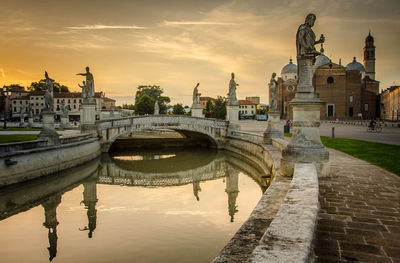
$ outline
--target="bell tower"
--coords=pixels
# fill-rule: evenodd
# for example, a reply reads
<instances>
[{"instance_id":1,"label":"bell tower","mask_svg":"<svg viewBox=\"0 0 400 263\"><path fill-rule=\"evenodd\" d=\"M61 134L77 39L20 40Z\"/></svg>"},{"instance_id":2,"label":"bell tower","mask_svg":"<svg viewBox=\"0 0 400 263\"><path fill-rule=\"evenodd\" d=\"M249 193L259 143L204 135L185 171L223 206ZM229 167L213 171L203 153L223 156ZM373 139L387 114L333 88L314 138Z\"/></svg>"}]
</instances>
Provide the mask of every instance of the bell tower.
<instances>
[{"instance_id":1,"label":"bell tower","mask_svg":"<svg viewBox=\"0 0 400 263\"><path fill-rule=\"evenodd\" d=\"M374 40L369 31L369 33L365 40L364 54L364 58L363 62L364 62L365 73L370 79L375 80L375 51Z\"/></svg>"}]
</instances>

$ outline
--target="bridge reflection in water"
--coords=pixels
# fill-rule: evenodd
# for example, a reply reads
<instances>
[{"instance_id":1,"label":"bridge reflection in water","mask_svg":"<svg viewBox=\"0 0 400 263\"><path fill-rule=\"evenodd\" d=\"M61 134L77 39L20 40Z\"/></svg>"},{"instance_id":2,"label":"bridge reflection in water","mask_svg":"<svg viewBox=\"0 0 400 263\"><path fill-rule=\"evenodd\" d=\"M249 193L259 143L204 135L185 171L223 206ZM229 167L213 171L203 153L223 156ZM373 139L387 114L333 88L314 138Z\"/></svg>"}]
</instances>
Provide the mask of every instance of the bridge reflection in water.
<instances>
[{"instance_id":1,"label":"bridge reflection in water","mask_svg":"<svg viewBox=\"0 0 400 263\"><path fill-rule=\"evenodd\" d=\"M165 150L157 153L146 151L132 153L128 152L120 152L114 155L104 154L98 159L86 165L64 173L6 188L0 190L0 230L1 228L1 220L11 217L23 211L28 211L32 208L41 205L44 210L44 221L43 226L48 229L48 245L49 258L51 262L57 255L57 242L59 238L57 234L57 228L60 223L57 218L57 209L62 201L62 195L82 184L83 186L83 197L81 202L86 210L87 225L79 227L78 231L87 231L89 238L93 238L97 223L97 213L96 206L98 202L97 190L98 184L114 185L132 187L161 187L193 184L193 196L197 201L201 201L201 184L207 181L222 178L225 182L225 191L227 195L227 204L230 221L234 222L235 214L239 211L236 202L239 192L239 172L251 175L260 187L260 194L265 191L269 183L267 179L261 177L262 169L245 159L234 154L221 151L197 150L195 156L187 151L173 150Z\"/></svg>"}]
</instances>

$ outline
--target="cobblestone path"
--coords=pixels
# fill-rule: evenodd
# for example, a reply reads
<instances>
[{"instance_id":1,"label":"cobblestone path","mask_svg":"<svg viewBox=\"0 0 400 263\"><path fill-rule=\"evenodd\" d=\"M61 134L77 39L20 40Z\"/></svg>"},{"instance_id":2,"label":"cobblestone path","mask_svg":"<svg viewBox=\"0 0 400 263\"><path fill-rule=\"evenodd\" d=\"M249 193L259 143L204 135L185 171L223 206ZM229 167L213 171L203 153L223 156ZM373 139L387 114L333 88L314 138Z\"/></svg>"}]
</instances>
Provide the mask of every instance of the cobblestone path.
<instances>
[{"instance_id":1,"label":"cobblestone path","mask_svg":"<svg viewBox=\"0 0 400 263\"><path fill-rule=\"evenodd\" d=\"M334 150L330 149L331 171L331 177L319 179L320 209L317 229L314 241L314 250L316 257L316 262L322 262L326 263L335 262L381 262L400 263L400 177L390 173L378 167ZM392 158L399 158L397 155Z\"/></svg>"}]
</instances>

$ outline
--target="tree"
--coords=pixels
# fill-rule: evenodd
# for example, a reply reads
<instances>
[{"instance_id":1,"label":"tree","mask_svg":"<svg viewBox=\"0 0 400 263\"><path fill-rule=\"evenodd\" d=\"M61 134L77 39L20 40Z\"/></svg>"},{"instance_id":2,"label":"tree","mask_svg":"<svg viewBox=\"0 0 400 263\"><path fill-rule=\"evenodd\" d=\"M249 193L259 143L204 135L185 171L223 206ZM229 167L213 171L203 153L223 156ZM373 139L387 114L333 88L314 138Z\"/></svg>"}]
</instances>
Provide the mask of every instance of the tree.
<instances>
[{"instance_id":1,"label":"tree","mask_svg":"<svg viewBox=\"0 0 400 263\"><path fill-rule=\"evenodd\" d=\"M214 106L211 100L208 100L206 104L205 113L205 117L209 118L212 117L212 113L214 109Z\"/></svg>"},{"instance_id":2,"label":"tree","mask_svg":"<svg viewBox=\"0 0 400 263\"><path fill-rule=\"evenodd\" d=\"M215 101L215 106L214 104L212 112L211 117L219 119L225 119L226 117L226 101L223 97L219 96L218 97Z\"/></svg>"},{"instance_id":3,"label":"tree","mask_svg":"<svg viewBox=\"0 0 400 263\"><path fill-rule=\"evenodd\" d=\"M159 104L160 110L160 114L165 114L167 110L167 103L171 102L170 101L170 98L166 96L162 96L163 92L163 89L159 87L161 86L151 85L141 85L136 89L138 89L135 96L135 104L136 104L143 94L147 94L150 97L155 101L157 100Z\"/></svg>"},{"instance_id":4,"label":"tree","mask_svg":"<svg viewBox=\"0 0 400 263\"><path fill-rule=\"evenodd\" d=\"M173 114L176 115L184 115L185 113L185 112L184 108L182 104L179 103L173 106Z\"/></svg>"},{"instance_id":5,"label":"tree","mask_svg":"<svg viewBox=\"0 0 400 263\"><path fill-rule=\"evenodd\" d=\"M135 113L139 115L152 114L154 114L154 108L155 100L146 94L143 94L138 100L136 104L135 105Z\"/></svg>"},{"instance_id":6,"label":"tree","mask_svg":"<svg viewBox=\"0 0 400 263\"><path fill-rule=\"evenodd\" d=\"M30 91L41 91L46 89L45 83L45 79L41 79L40 81L36 82L32 82L30 86L27 88L29 92ZM54 92L69 92L69 88L68 87L64 85L60 85L58 82L54 82Z\"/></svg>"},{"instance_id":7,"label":"tree","mask_svg":"<svg viewBox=\"0 0 400 263\"><path fill-rule=\"evenodd\" d=\"M122 107L122 109L127 109L134 110L135 109L135 105L131 104L123 104Z\"/></svg>"}]
</instances>

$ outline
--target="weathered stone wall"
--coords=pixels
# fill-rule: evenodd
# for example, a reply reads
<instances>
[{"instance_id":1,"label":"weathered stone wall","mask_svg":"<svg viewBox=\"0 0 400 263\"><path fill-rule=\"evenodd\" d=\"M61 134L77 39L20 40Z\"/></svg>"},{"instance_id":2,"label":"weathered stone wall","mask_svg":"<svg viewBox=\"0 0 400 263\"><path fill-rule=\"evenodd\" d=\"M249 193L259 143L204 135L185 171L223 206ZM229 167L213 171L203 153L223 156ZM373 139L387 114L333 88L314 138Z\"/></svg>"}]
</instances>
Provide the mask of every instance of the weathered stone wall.
<instances>
[{"instance_id":1,"label":"weathered stone wall","mask_svg":"<svg viewBox=\"0 0 400 263\"><path fill-rule=\"evenodd\" d=\"M0 156L0 186L2 186L25 181L47 175L64 170L89 161L100 155L100 144L98 138L92 138L84 140L55 146L37 148L3 153Z\"/></svg>"}]
</instances>

